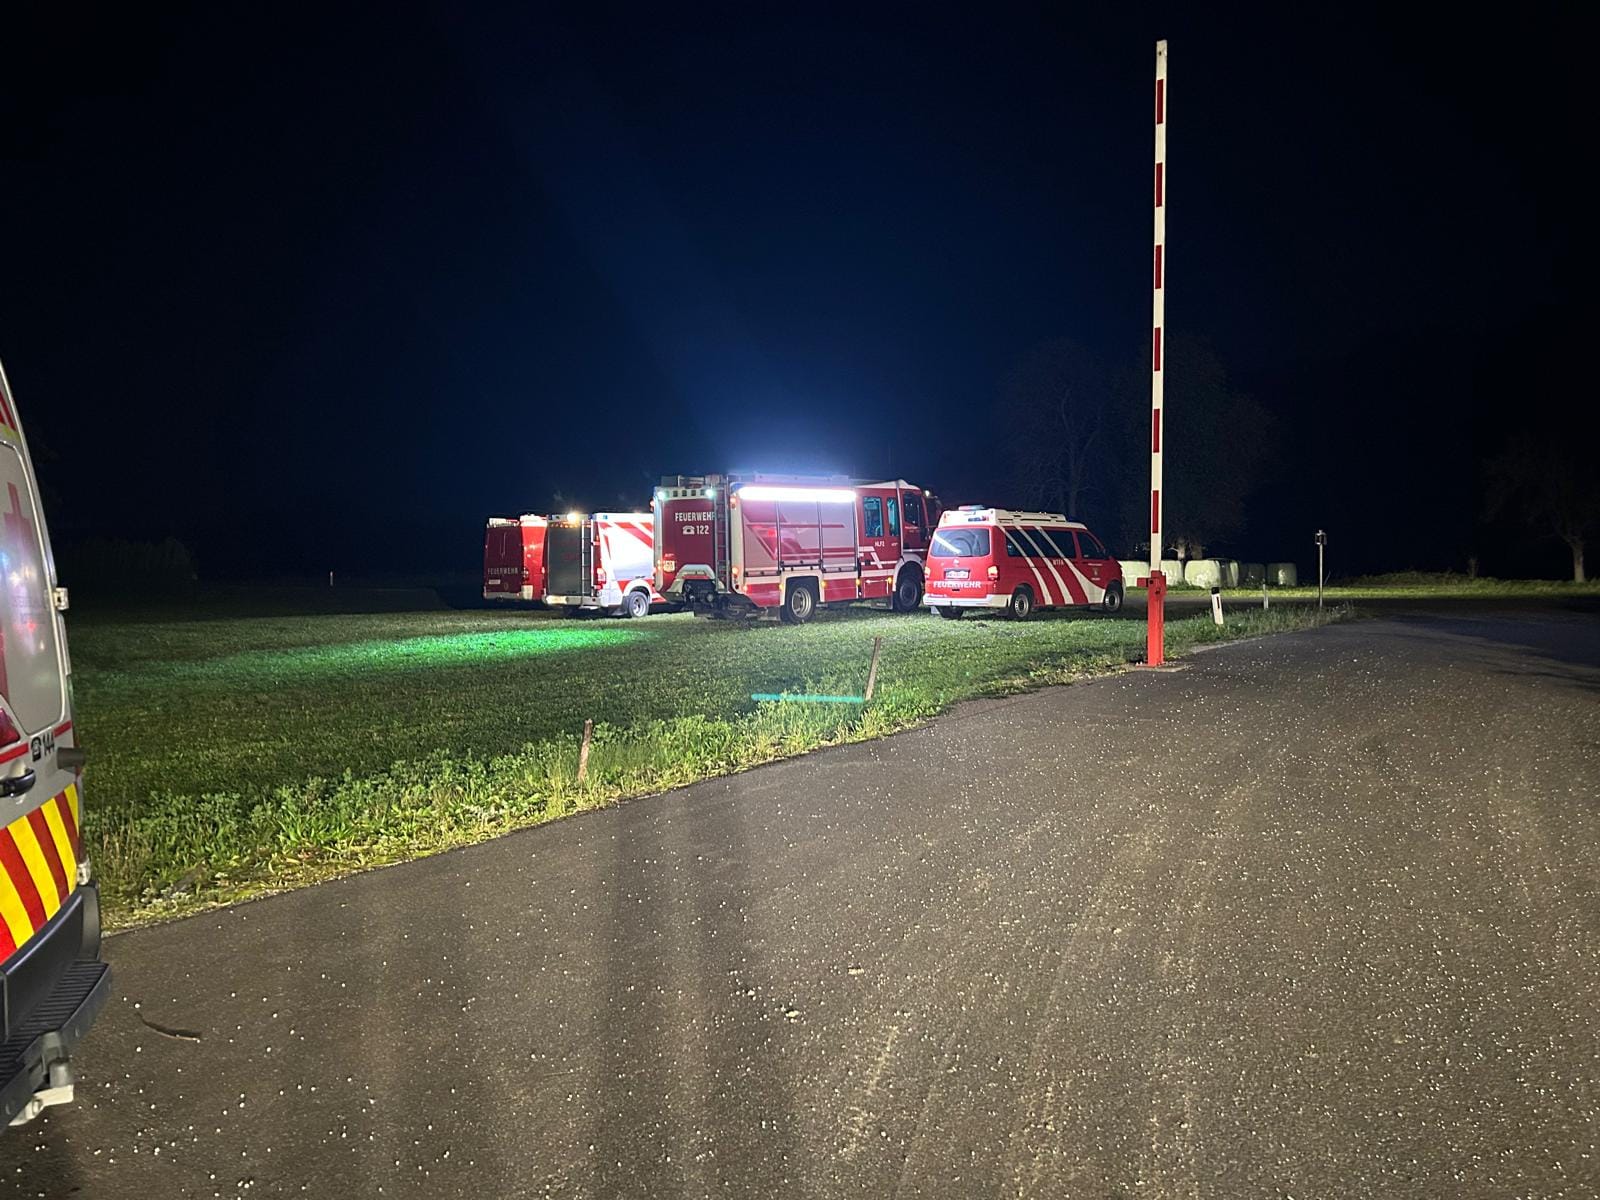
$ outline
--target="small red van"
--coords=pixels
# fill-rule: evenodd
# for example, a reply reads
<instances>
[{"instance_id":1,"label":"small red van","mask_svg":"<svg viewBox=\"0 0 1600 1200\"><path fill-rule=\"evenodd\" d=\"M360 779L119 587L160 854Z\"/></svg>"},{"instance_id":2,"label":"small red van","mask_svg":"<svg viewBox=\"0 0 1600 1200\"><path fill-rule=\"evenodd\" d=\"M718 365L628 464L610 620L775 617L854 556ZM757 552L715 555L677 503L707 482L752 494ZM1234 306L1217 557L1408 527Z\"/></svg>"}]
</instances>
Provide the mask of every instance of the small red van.
<instances>
[{"instance_id":1,"label":"small red van","mask_svg":"<svg viewBox=\"0 0 1600 1200\"><path fill-rule=\"evenodd\" d=\"M1120 564L1085 526L1059 514L1021 512L970 505L944 512L935 531L929 556L925 603L942 617L956 619L969 609L1003 609L1014 619L1027 619L1036 609L1051 607L1094 607L1108 613L1120 610L1125 593Z\"/></svg>"}]
</instances>

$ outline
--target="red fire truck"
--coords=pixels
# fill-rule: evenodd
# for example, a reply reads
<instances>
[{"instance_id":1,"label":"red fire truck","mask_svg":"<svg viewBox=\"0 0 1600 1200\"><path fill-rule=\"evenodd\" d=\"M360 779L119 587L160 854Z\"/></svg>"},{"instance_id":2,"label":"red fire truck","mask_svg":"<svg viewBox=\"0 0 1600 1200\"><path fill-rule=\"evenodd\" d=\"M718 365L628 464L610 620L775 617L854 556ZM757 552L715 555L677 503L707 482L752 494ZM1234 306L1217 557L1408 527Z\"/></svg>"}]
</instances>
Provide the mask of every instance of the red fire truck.
<instances>
[{"instance_id":1,"label":"red fire truck","mask_svg":"<svg viewBox=\"0 0 1600 1200\"><path fill-rule=\"evenodd\" d=\"M484 564L484 598L541 601L575 615L584 611L599 611L642 618L664 599L651 585L654 566L652 517L650 513L571 513L559 516L525 515L519 518L491 518L486 529Z\"/></svg>"},{"instance_id":2,"label":"red fire truck","mask_svg":"<svg viewBox=\"0 0 1600 1200\"><path fill-rule=\"evenodd\" d=\"M915 611L921 603L928 540L942 510L936 496L903 480L865 484L848 480L729 474L664 478L655 495L655 585L662 594L708 616L756 616L775 608L785 623L797 624L809 620L818 605L882 599L898 612Z\"/></svg>"}]
</instances>

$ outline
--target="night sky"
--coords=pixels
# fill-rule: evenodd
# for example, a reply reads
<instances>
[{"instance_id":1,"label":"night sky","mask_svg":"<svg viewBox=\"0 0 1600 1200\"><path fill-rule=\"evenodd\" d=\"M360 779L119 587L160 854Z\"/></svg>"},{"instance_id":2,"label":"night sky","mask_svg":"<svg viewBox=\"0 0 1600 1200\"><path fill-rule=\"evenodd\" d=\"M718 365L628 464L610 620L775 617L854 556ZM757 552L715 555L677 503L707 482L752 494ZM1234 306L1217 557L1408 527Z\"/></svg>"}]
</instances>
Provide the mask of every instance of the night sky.
<instances>
[{"instance_id":1,"label":"night sky","mask_svg":"<svg viewBox=\"0 0 1600 1200\"><path fill-rule=\"evenodd\" d=\"M1512 428L1577 421L1595 390L1578 355L1592 339L1593 294L1579 283L1581 46L1580 8L1502 10L1491 25L1426 25L1388 9L1074 16L1061 5L954 9L664 6L459 11L466 5L343 9L205 6L186 12L7 16L0 93L0 351L34 444L63 561L84 537L182 538L208 577L473 570L489 513L642 506L659 474L745 467L907 477L955 502L1016 500L997 436L1002 378L1041 341L1071 337L1117 367L1141 367L1148 349L1152 45L1170 38L1168 328L1207 339L1232 378L1274 416L1278 446L1253 495L1248 525L1220 549L1245 559L1311 559L1311 532L1327 527L1336 570L1466 567L1561 575L1566 550L1482 521L1478 466ZM1109 486L1089 501L1090 518L1116 543L1123 498Z\"/></svg>"}]
</instances>

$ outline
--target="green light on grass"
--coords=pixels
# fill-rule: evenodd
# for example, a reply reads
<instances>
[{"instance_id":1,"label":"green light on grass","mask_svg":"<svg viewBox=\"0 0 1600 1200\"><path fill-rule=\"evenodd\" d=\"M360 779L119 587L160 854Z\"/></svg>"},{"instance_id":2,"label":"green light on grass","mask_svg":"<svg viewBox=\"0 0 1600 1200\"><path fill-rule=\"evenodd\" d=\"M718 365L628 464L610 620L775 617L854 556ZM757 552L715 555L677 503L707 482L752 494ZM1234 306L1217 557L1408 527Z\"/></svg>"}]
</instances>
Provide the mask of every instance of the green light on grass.
<instances>
[{"instance_id":1,"label":"green light on grass","mask_svg":"<svg viewBox=\"0 0 1600 1200\"><path fill-rule=\"evenodd\" d=\"M253 651L201 662L179 662L166 665L169 675L238 678L242 685L257 686L263 681L285 682L330 677L357 677L375 672L426 670L486 665L494 661L573 653L636 642L649 637L649 631L624 627L567 628L512 630L362 641L268 651Z\"/></svg>"},{"instance_id":2,"label":"green light on grass","mask_svg":"<svg viewBox=\"0 0 1600 1200\"><path fill-rule=\"evenodd\" d=\"M832 703L863 704L865 699L860 696L827 695L819 694L802 694L752 693L751 699L758 702Z\"/></svg>"}]
</instances>

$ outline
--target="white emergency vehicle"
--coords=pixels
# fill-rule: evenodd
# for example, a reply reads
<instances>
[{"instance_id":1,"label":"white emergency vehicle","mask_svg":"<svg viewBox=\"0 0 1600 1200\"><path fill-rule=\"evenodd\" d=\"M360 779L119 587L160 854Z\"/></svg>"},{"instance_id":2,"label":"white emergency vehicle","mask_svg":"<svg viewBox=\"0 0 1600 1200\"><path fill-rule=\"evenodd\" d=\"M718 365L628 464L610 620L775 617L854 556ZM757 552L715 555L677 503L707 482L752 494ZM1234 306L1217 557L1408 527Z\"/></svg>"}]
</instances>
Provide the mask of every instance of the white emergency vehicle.
<instances>
[{"instance_id":1,"label":"white emergency vehicle","mask_svg":"<svg viewBox=\"0 0 1600 1200\"><path fill-rule=\"evenodd\" d=\"M31 460L4 372L0 368L0 1036L0 1125L24 1123L50 1106L72 1101L74 1086L68 1056L96 1018L109 993L110 970L100 958L100 908L81 834L84 757L75 733L64 619L68 593L56 583L54 562Z\"/></svg>"}]
</instances>

